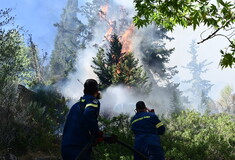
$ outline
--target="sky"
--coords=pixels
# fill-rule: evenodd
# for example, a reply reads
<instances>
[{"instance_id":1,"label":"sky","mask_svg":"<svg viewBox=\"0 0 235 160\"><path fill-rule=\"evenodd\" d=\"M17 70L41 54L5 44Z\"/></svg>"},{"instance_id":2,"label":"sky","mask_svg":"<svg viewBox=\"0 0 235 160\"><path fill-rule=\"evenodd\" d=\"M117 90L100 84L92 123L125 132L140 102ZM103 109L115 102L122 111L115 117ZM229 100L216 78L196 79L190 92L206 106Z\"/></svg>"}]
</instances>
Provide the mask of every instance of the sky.
<instances>
[{"instance_id":1,"label":"sky","mask_svg":"<svg viewBox=\"0 0 235 160\"><path fill-rule=\"evenodd\" d=\"M52 25L60 21L60 16L67 1L68 0L44 0L46 1L38 0L0 0L0 9L8 8L12 8L13 10L11 15L14 16L15 14L15 24L24 27L28 34L32 34L33 40L37 45L38 45L39 49L43 49L44 51L49 53L52 51L54 43L53 43L56 33L56 29L57 28Z\"/></svg>"},{"instance_id":2,"label":"sky","mask_svg":"<svg viewBox=\"0 0 235 160\"><path fill-rule=\"evenodd\" d=\"M53 50L55 35L56 37L56 28L52 25L60 21L60 16L67 1L67 0L24 0L0 0L0 9L7 8L13 8L12 15L16 15L15 24L22 26L28 31L28 34L32 34L33 40L37 45L39 49L49 53ZM210 69L206 73L202 75L202 78L211 81L211 84L214 84L209 94L213 99L217 99L221 91L225 85L233 85L235 88L235 70L228 68L222 70L219 65L219 61L221 57L219 50L224 48L227 44L226 40L222 38L215 38L215 39L207 41L200 45L198 49L198 55L199 61L208 60L208 62L214 62L206 68ZM178 65L179 74L173 78L175 82L179 82L183 80L187 80L191 78L190 74L187 70L182 68L182 66L186 66L190 59L190 55L187 51L189 50L189 46L194 38L196 42L200 41L200 33L206 29L202 27L195 31L190 28L185 29L178 27L171 33L168 34L176 39L166 45L170 48L174 46L175 50L171 57L170 66ZM127 2L124 0L120 0L117 2L122 3ZM79 3L83 3L83 1L79 1ZM179 87L183 89L183 85ZM128 5L132 5L129 2Z\"/></svg>"},{"instance_id":3,"label":"sky","mask_svg":"<svg viewBox=\"0 0 235 160\"><path fill-rule=\"evenodd\" d=\"M213 63L207 66L208 70L207 72L202 74L202 78L210 81L213 85L209 94L213 99L218 99L220 95L220 91L227 85L231 85L235 88L235 69L229 68L224 68L223 70L219 64L221 57L220 49L224 49L228 44L227 40L221 37L216 37L216 38L206 41L203 43L198 45L197 54L198 52L198 61L201 62L204 60L206 60ZM182 66L186 66L189 63L191 56L188 52L190 49L189 47L193 39L197 41L195 42L200 42L201 40L200 34L207 29L205 27L201 27L195 31L191 28L184 29L181 27L177 27L174 31L175 32L168 34L176 39L167 46L171 47L175 47L175 52L172 54L170 64L178 66L179 73L174 78L175 82L183 80L188 80L192 77L188 70L183 68ZM205 34L203 37L207 37ZM182 86L179 87L183 89Z\"/></svg>"}]
</instances>

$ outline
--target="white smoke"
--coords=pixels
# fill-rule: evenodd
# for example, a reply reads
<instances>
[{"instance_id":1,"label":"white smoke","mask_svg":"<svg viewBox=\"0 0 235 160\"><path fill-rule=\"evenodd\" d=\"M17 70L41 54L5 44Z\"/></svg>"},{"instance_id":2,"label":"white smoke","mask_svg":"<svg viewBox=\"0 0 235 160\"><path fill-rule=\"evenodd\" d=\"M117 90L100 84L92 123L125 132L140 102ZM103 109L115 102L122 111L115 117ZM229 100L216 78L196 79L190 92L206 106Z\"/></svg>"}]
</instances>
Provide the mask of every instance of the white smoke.
<instances>
[{"instance_id":1,"label":"white smoke","mask_svg":"<svg viewBox=\"0 0 235 160\"><path fill-rule=\"evenodd\" d=\"M132 91L128 87L121 85L116 86L111 86L104 91L103 90L102 97L104 97L100 100L101 104L101 113L106 114L116 115L122 113L127 113L133 116L135 108L135 104L140 100L145 102L147 107L155 109L157 112L162 114L168 112L170 107L168 104L165 104L169 98L168 96L164 95L164 92L154 90L149 96L144 95L140 95ZM98 22L98 23L95 27L93 35L93 40L86 47L86 49L78 51L78 58L76 66L77 71L69 74L68 79L65 83L61 85L60 89L63 95L71 99L70 106L76 101L83 95L83 85L86 79L92 78L98 80L98 78L93 71L92 64L92 57L95 57L98 51L98 47L104 47L108 44L104 36L110 26L106 21ZM131 20L134 15L133 13L134 9L133 2L125 1L119 1L115 0L112 4L114 6L109 6L108 14L105 17L110 18L116 22L117 29L119 30L120 16L118 9L124 7L127 12L127 19ZM149 27L137 31L133 37L132 45L135 50L133 52L136 58L141 59L141 52L139 48L142 37L152 34L151 29L153 27ZM159 103L156 103L156 100L159 100ZM142 61L139 61L140 66ZM118 5L122 5L118 7Z\"/></svg>"},{"instance_id":2,"label":"white smoke","mask_svg":"<svg viewBox=\"0 0 235 160\"><path fill-rule=\"evenodd\" d=\"M127 113L131 114L134 113L135 105L135 104L137 100L137 96L136 98L132 95L133 93L127 87L120 85L116 86L111 86L104 91L102 95L103 95L103 98L101 100L102 107L101 108L101 113L110 113L114 114Z\"/></svg>"},{"instance_id":3,"label":"white smoke","mask_svg":"<svg viewBox=\"0 0 235 160\"><path fill-rule=\"evenodd\" d=\"M83 85L87 78L88 79L98 79L91 66L93 63L92 64L93 57L95 57L98 51L97 45L99 46L104 44L104 36L107 30L105 30L106 26L103 25L105 24L98 24L98 25L95 29L94 36L93 40L86 46L86 49L80 50L78 52L78 57L76 65L76 72L71 72L68 77L68 80L64 83L66 84L61 85L60 89L62 93L66 97L74 99L77 99L83 95Z\"/></svg>"},{"instance_id":4,"label":"white smoke","mask_svg":"<svg viewBox=\"0 0 235 160\"><path fill-rule=\"evenodd\" d=\"M123 113L125 114L134 115L135 111L136 103L139 101L144 101L146 105L147 108L155 110L157 114L164 114L168 113L170 107L169 103L167 99L166 93L160 91L156 91L157 94L143 95L139 93L137 93L126 86L122 85L118 85L116 86L111 86L108 88L102 93L103 97L100 101L101 103L101 113L104 114L115 115ZM163 108L162 106L169 106ZM156 103L156 99L158 102L160 103ZM163 103L168 103L169 104L165 104Z\"/></svg>"},{"instance_id":5,"label":"white smoke","mask_svg":"<svg viewBox=\"0 0 235 160\"><path fill-rule=\"evenodd\" d=\"M131 8L131 11L134 7L133 1L125 0L115 0L113 1L119 5L124 6L126 6L124 7L130 10Z\"/></svg>"}]
</instances>

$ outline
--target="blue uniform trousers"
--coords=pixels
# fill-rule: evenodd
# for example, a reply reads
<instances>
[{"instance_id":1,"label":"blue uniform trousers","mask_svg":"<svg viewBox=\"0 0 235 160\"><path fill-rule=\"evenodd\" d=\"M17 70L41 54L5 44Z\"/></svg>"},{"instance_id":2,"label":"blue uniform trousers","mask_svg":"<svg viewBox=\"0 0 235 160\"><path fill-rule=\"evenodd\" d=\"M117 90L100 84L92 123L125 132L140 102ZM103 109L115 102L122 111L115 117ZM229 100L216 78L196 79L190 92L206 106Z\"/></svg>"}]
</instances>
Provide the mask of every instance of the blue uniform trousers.
<instances>
[{"instance_id":1,"label":"blue uniform trousers","mask_svg":"<svg viewBox=\"0 0 235 160\"><path fill-rule=\"evenodd\" d=\"M61 150L62 155L63 159L64 160L75 160L78 156L82 150L84 146L63 146ZM91 150L92 152L91 148L89 149L85 152L84 151L79 160L91 160Z\"/></svg>"},{"instance_id":2,"label":"blue uniform trousers","mask_svg":"<svg viewBox=\"0 0 235 160\"><path fill-rule=\"evenodd\" d=\"M164 152L162 148L163 147L161 147L154 145L149 145L146 147L136 147L134 148L148 157L149 159L150 160L164 160ZM134 156L134 160L145 160L142 157L135 153Z\"/></svg>"}]
</instances>

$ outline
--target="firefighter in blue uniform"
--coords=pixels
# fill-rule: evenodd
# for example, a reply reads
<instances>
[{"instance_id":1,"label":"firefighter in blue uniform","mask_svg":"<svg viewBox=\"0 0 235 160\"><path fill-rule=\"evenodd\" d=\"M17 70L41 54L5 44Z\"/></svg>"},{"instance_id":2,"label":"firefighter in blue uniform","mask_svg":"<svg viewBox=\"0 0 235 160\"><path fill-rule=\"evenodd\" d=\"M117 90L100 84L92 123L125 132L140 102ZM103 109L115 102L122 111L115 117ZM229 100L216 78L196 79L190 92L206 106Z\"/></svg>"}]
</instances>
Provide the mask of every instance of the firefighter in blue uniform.
<instances>
[{"instance_id":1,"label":"firefighter in blue uniform","mask_svg":"<svg viewBox=\"0 0 235 160\"><path fill-rule=\"evenodd\" d=\"M161 148L160 139L160 135L164 134L165 130L165 128L163 124L158 118L154 112L153 110L149 110L145 105L144 101L140 101L136 103L136 110L137 112L131 120L131 129L135 135L135 139L134 148L145 155L150 159L148 160L164 160L164 152L162 146ZM143 160L141 159L143 158L136 154L134 154L134 160Z\"/></svg>"},{"instance_id":2,"label":"firefighter in blue uniform","mask_svg":"<svg viewBox=\"0 0 235 160\"><path fill-rule=\"evenodd\" d=\"M71 108L67 117L63 132L62 145L61 149L63 160L75 160L76 158L87 144L89 144L93 138L94 136L96 140L101 141L102 137L102 131L100 131L98 125L98 121L97 119L99 114L100 108L100 103L98 99L100 99L100 93L98 89L98 84L96 80L92 79L88 79L84 84L84 96L80 98L79 102L75 103ZM91 147L85 151L82 155L81 159L84 160L90 160L91 152Z\"/></svg>"}]
</instances>

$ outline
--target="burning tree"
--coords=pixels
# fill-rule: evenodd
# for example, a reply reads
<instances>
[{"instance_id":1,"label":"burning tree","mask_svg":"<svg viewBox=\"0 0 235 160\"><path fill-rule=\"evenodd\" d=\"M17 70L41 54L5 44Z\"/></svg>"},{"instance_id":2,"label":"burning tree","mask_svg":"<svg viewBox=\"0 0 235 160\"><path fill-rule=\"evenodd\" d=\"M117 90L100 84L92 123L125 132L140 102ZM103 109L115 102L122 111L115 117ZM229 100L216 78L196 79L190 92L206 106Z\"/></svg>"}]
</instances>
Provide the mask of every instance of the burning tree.
<instances>
[{"instance_id":1,"label":"burning tree","mask_svg":"<svg viewBox=\"0 0 235 160\"><path fill-rule=\"evenodd\" d=\"M176 66L168 67L167 64L170 59L170 55L173 53L174 49L167 49L165 46L165 40L171 41L173 38L167 36L167 30L161 27L155 26L153 25L142 29L138 29L133 25L132 21L132 17L128 9L123 6L118 5L107 1L108 2L100 3L100 7L98 15L99 16L96 22L96 25L105 30L104 35L103 43L99 43L98 47L104 48L104 43L107 41L111 41L113 33L119 36L119 41L122 45L122 49L118 52L126 55L126 57L134 54L134 56L139 58L140 62L143 66L143 68L149 78L148 77L148 82L152 83L152 89L153 97L150 98L151 104L152 102L155 107L155 103L159 104L162 108L166 108L167 111L170 110L173 112L178 109L182 105L181 100L184 98L178 88L178 84L174 84L171 80L174 75L177 74ZM95 73L99 72L99 78L101 82L102 87L105 88L111 84L115 84L120 81L126 83L126 80L120 79L120 76L114 76L119 78L114 79L112 75L112 64L105 65L106 60L102 57L106 55L103 49L100 49L95 63L99 64L100 68L95 70ZM117 69L116 75L118 75L119 70ZM154 95L158 94L159 99ZM88 4L85 9L88 10ZM127 54L131 52L131 55ZM118 55L121 57L123 55ZM125 66L124 64L121 65Z\"/></svg>"},{"instance_id":2,"label":"burning tree","mask_svg":"<svg viewBox=\"0 0 235 160\"><path fill-rule=\"evenodd\" d=\"M110 42L109 48L107 52L106 53L104 49L100 48L98 54L97 52L97 56L93 58L93 62L94 64L92 67L99 78L100 82L101 88L104 89L113 84L124 84L131 88L134 88L140 90L138 91L147 92L149 89L149 85L146 84L148 78L145 72L143 72L142 66L138 66L138 62L139 61L134 58L133 53L128 53L122 52L122 45L119 40L117 35L114 34Z\"/></svg>"},{"instance_id":3,"label":"burning tree","mask_svg":"<svg viewBox=\"0 0 235 160\"><path fill-rule=\"evenodd\" d=\"M163 108L166 106L172 106L172 102L175 106L179 106L180 96L179 90L177 89L178 85L171 82L171 78L177 73L176 66L168 67L165 65L169 62L169 58L174 49L166 49L164 41L174 39L166 36L167 30L157 26L153 26L142 29L136 28L133 24L132 13L133 13L131 8L120 5L114 1L106 0L94 0L86 3L76 10L77 14L74 21L81 19L80 20L86 29L83 31L89 31L89 37L83 36L83 38L87 40L88 43L84 43L84 48L88 49L83 52L79 49L76 56L78 56L78 62L80 55L85 57L87 56L82 54L89 54L93 52L93 50L99 48L99 52L93 61L94 65L93 67L101 82L102 88L106 88L112 84L117 84L122 83L127 84L131 87L135 86L140 86L142 82L138 84L139 80L130 74L136 74L134 70L130 73L131 67L129 66L138 66L138 62L131 60L138 58L143 66L142 70L146 71L146 77L149 77L148 82L153 84L153 95L159 94L160 91L165 93L158 97L160 100L164 99L163 103L159 102ZM111 43L114 34L118 35L118 40L121 45L117 45L120 49L114 54L112 54ZM114 65L110 59L120 58L120 62ZM88 63L92 62L92 56L88 55L89 59L85 61ZM106 52L104 50L108 45L110 42L110 49ZM76 65L78 70L83 69L83 66ZM81 36L77 34L77 39L81 39ZM107 53L110 53L110 56L117 56L115 57L108 57ZM158 101L154 96L152 101ZM140 78L141 73L138 70ZM110 60L110 64L106 61ZM126 70L126 74L124 74L124 70ZM119 56L115 55L119 53ZM88 70L92 72L92 69ZM112 71L116 70L116 72ZM136 79L138 80L131 80Z\"/></svg>"}]
</instances>

